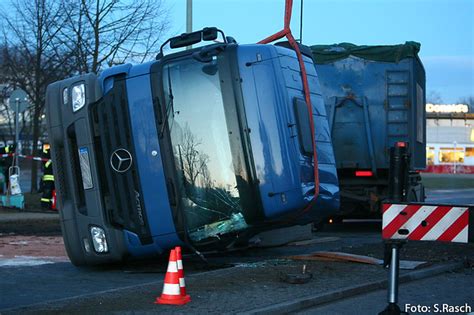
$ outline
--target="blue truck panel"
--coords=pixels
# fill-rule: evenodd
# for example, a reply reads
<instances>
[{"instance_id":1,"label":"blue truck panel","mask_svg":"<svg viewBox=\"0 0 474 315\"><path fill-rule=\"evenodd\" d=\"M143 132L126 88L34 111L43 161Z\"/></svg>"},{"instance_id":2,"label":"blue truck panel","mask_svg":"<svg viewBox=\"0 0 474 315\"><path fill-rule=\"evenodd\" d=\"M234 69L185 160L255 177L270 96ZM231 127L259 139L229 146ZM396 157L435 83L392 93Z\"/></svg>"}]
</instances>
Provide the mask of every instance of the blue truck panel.
<instances>
[{"instance_id":1,"label":"blue truck panel","mask_svg":"<svg viewBox=\"0 0 474 315\"><path fill-rule=\"evenodd\" d=\"M405 176L406 181L400 182L404 187L397 187L397 198L412 201L424 201L424 192L420 176L417 171L424 169L426 165L425 152L426 138L425 89L425 75L423 67L417 55L420 45L410 44L391 46L357 46L350 44L312 46L314 57L320 62L314 64L318 73L325 105L328 112L328 119L341 192L341 210L342 214L366 217L380 215L380 205L382 201L396 196L390 195L395 191L393 186L390 153L393 147L400 145L407 146L409 158Z\"/></svg>"},{"instance_id":2,"label":"blue truck panel","mask_svg":"<svg viewBox=\"0 0 474 315\"><path fill-rule=\"evenodd\" d=\"M146 214L148 218L148 222L153 222L150 226L151 233L154 238L154 242L161 241L156 245L162 248L169 248L171 244L180 243L173 221L171 209L167 198L168 194L166 185L163 174L163 164L161 160L160 147L158 141L158 133L155 122L150 119L150 113L153 112L153 104L152 100L149 74L133 77L127 80L127 89L131 91L140 91L140 93L129 93L130 114L134 117L131 122L134 131L133 135L139 175L142 182L142 189L144 202L148 207ZM167 235L166 239L154 237Z\"/></svg>"},{"instance_id":3,"label":"blue truck panel","mask_svg":"<svg viewBox=\"0 0 474 315\"><path fill-rule=\"evenodd\" d=\"M415 170L421 170L426 167L425 150L425 122L424 95L425 85L424 70L418 58L405 58L396 63L367 60L356 57L350 57L329 63L315 65L319 75L325 102L329 115L329 121L334 141L334 147L338 168L387 169L389 165L389 150L396 142L403 141L409 144L411 155L411 168Z\"/></svg>"},{"instance_id":4,"label":"blue truck panel","mask_svg":"<svg viewBox=\"0 0 474 315\"><path fill-rule=\"evenodd\" d=\"M310 159L301 153L296 128L287 126L294 126L296 120L292 106L294 98L304 98L302 91L302 83L296 54L292 51L281 47L256 45L239 46L239 61L242 77L246 77L246 73L252 72L254 80L247 82L243 80L244 100L248 123L252 131L250 135L256 166L264 209L266 216L270 218L289 213L305 206L312 198L310 192L314 187L313 169L310 165ZM316 73L309 58L305 56L305 63L307 68L312 101L315 130L316 147L318 155L320 188L320 195L318 199L326 201L325 207L317 207L311 215L315 216L336 211L339 207L339 191L334 156L325 109ZM244 65L249 61L257 57L263 60L249 68ZM282 75L271 75L276 72ZM281 78L278 82L275 78Z\"/></svg>"}]
</instances>

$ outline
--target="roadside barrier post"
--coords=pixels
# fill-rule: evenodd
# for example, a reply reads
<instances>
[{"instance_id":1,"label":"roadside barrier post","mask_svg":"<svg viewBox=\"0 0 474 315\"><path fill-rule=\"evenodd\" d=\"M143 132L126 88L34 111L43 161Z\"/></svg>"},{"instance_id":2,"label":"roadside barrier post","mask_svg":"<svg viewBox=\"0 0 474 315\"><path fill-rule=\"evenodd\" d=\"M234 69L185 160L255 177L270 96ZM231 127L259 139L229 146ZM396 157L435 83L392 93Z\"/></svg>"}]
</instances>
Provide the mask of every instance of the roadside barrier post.
<instances>
[{"instance_id":1,"label":"roadside barrier post","mask_svg":"<svg viewBox=\"0 0 474 315\"><path fill-rule=\"evenodd\" d=\"M380 315L392 315L407 314L404 312L402 312L397 304L398 302L398 296L399 274L399 251L403 244L401 241L389 242L390 250L389 257L386 257L386 260L389 260L389 269L388 292L388 297L387 295L388 304L387 308L383 311L378 314Z\"/></svg>"},{"instance_id":2,"label":"roadside barrier post","mask_svg":"<svg viewBox=\"0 0 474 315\"><path fill-rule=\"evenodd\" d=\"M386 243L386 245L390 245L390 252L386 252L384 259L384 267L390 262L388 296L388 305L385 310L379 313L379 315L392 315L407 314L406 312L402 312L398 306L399 251L404 242L409 241L425 241L448 242L463 243L474 242L474 230L469 227L474 224L473 207L468 206L450 205L435 205L431 204L394 202L394 203L383 203L382 228L382 236Z\"/></svg>"}]
</instances>

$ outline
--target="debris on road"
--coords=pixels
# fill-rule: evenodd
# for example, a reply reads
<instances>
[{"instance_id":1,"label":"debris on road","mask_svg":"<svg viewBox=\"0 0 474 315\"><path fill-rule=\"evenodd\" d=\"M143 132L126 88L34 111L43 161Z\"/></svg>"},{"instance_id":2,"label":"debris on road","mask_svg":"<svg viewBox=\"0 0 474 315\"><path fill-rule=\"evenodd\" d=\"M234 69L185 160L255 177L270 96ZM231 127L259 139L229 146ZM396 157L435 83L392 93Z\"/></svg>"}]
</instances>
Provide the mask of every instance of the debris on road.
<instances>
[{"instance_id":1,"label":"debris on road","mask_svg":"<svg viewBox=\"0 0 474 315\"><path fill-rule=\"evenodd\" d=\"M22 256L15 256L10 258L6 258L2 255L0 255L0 267L14 267L37 266L47 264L51 264L61 262L65 262L70 261L65 257L44 257Z\"/></svg>"},{"instance_id":2,"label":"debris on road","mask_svg":"<svg viewBox=\"0 0 474 315\"><path fill-rule=\"evenodd\" d=\"M294 260L308 260L323 261L354 262L375 265L383 265L383 260L368 256L352 254L348 253L340 252L330 252L320 251L312 254L304 255L289 256L288 258ZM415 269L429 265L429 263L425 261L420 261L400 260L400 269L411 270Z\"/></svg>"},{"instance_id":3,"label":"debris on road","mask_svg":"<svg viewBox=\"0 0 474 315\"><path fill-rule=\"evenodd\" d=\"M306 263L302 268L302 272L300 273L281 273L280 276L280 280L287 283L294 284L303 284L307 283L311 280L313 276L312 273L308 272L307 271Z\"/></svg>"},{"instance_id":4,"label":"debris on road","mask_svg":"<svg viewBox=\"0 0 474 315\"><path fill-rule=\"evenodd\" d=\"M340 237L317 237L307 240L300 241L294 242L287 244L289 246L303 246L316 244L330 242L336 241L340 240Z\"/></svg>"}]
</instances>

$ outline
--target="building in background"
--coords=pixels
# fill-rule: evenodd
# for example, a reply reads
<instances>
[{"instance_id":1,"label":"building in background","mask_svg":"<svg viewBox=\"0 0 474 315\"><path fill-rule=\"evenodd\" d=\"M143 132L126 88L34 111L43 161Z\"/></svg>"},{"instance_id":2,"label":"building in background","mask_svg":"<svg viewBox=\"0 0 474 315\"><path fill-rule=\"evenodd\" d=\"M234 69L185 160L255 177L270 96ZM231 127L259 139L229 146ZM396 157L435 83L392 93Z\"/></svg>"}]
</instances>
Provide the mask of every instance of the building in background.
<instances>
[{"instance_id":1,"label":"building in background","mask_svg":"<svg viewBox=\"0 0 474 315\"><path fill-rule=\"evenodd\" d=\"M427 120L427 172L444 173L470 173L474 174L474 114L467 105L462 104L444 105L426 104Z\"/></svg>"}]
</instances>

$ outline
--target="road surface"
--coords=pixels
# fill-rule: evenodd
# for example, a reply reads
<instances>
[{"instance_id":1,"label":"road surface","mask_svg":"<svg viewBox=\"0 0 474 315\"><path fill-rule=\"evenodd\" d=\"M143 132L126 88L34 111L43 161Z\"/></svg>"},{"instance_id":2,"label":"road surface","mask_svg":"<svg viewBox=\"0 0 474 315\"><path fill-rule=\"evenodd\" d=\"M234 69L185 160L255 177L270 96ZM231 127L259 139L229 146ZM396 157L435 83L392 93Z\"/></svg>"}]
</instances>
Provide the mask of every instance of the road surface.
<instances>
[{"instance_id":1,"label":"road surface","mask_svg":"<svg viewBox=\"0 0 474 315\"><path fill-rule=\"evenodd\" d=\"M181 309L157 306L152 301L160 295L167 264L167 257L160 257L114 266L90 268L76 268L68 262L59 235L0 235L0 314L23 312L29 313L54 312L102 312L189 313L236 313L282 302L295 300L303 296L335 290L357 284L386 279L386 272L383 267L343 262L307 262L288 260L289 256L313 253L324 250L348 252L382 258L383 249L380 233L380 222L354 222L328 226L324 230L313 235L313 243L266 248L256 248L226 253L214 253L206 254L209 264L205 264L192 254L184 256L186 279L193 302ZM432 305L437 302L458 305L472 302L473 274L453 273L404 285L400 297L400 303L420 303L424 305ZM425 260L436 266L468 258L474 261L474 246L442 246L428 244L418 247L413 242L402 253L402 259ZM377 314L385 305L385 290L380 290L369 294L302 311L318 314L341 314L344 310L351 314ZM474 197L471 191L429 191L429 197L433 201L438 198L452 202L464 203ZM312 273L314 278L307 284L295 285L286 283L281 280L282 275L301 272L304 263ZM354 305L360 308L355 312Z\"/></svg>"}]
</instances>

